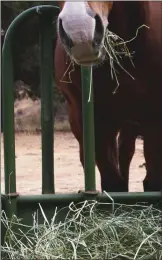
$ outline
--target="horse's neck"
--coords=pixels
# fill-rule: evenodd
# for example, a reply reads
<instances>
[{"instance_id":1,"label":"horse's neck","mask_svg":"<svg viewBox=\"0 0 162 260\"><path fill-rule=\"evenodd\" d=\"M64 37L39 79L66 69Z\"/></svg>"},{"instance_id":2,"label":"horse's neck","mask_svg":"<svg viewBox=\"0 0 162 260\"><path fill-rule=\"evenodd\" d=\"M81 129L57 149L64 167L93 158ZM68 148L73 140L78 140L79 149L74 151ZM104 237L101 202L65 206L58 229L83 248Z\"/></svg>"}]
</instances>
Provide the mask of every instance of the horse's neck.
<instances>
[{"instance_id":1,"label":"horse's neck","mask_svg":"<svg viewBox=\"0 0 162 260\"><path fill-rule=\"evenodd\" d=\"M111 30L115 33L120 36L125 40L127 40L135 36L134 33L136 33L137 28L141 26L141 24L144 24L146 19L145 14L145 12L144 3L143 3L136 1L130 1L132 2L126 1L116 1L110 14L109 21L109 29Z\"/></svg>"},{"instance_id":2,"label":"horse's neck","mask_svg":"<svg viewBox=\"0 0 162 260\"><path fill-rule=\"evenodd\" d=\"M155 2L149 1L151 2L147 2L147 4L146 9L147 7L146 13L147 11L146 23L149 24L150 30L150 31L148 34L148 38L151 44L151 46L153 46L156 48L161 48L162 44L162 3L161 1L157 2Z\"/></svg>"},{"instance_id":3,"label":"horse's neck","mask_svg":"<svg viewBox=\"0 0 162 260\"><path fill-rule=\"evenodd\" d=\"M133 49L135 49L139 53L148 55L148 53L154 53L158 57L161 52L162 40L162 1L156 2L146 1L140 2L142 1L115 1L112 11L109 18L109 29L121 37L125 40L131 39L135 36L135 40L131 42L132 43L127 45ZM143 25L147 26L151 29L149 29ZM140 27L143 26L143 28Z\"/></svg>"},{"instance_id":4,"label":"horse's neck","mask_svg":"<svg viewBox=\"0 0 162 260\"><path fill-rule=\"evenodd\" d=\"M135 2L126 2L123 4L125 13L126 18L127 16L126 22L127 32L129 36L133 37L133 35L131 35L138 31L136 30L143 25L145 25L149 27L149 29L145 27L141 28L138 35L137 40L140 45L145 45L145 48L150 51L154 49L154 51L157 50L157 52L161 52L162 40L162 2L145 1L143 2L137 1ZM138 40L139 37L139 42Z\"/></svg>"}]
</instances>

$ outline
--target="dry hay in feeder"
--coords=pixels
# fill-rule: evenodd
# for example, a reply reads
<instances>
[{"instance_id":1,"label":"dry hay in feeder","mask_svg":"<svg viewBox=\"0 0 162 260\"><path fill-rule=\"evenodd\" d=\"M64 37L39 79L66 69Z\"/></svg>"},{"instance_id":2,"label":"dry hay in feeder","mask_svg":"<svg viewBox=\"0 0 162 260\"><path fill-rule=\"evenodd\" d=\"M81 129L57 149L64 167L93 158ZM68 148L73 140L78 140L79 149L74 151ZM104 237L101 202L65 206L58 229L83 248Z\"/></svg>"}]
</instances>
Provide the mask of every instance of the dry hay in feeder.
<instances>
[{"instance_id":1,"label":"dry hay in feeder","mask_svg":"<svg viewBox=\"0 0 162 260\"><path fill-rule=\"evenodd\" d=\"M49 222L40 204L40 209L44 220L44 224L39 224L37 213L33 217L33 225L27 233L24 233L23 226L15 215L10 222L3 211L1 220L7 229L4 246L2 246L1 251L7 254L10 260L23 259L21 260L30 259L87 259L130 260L162 260L162 211L157 209L152 206L147 206L144 204L131 206L112 203L102 203L95 201L85 201L77 204L71 203L68 208L68 212L64 222L55 221L59 212L56 207L53 218ZM18 232L21 237L17 238L12 228L13 224L19 224ZM100 211L96 210L101 206L105 206ZM25 237L26 243L22 242ZM1 259L7 259L6 256ZM109 209L107 212L105 208Z\"/></svg>"}]
</instances>

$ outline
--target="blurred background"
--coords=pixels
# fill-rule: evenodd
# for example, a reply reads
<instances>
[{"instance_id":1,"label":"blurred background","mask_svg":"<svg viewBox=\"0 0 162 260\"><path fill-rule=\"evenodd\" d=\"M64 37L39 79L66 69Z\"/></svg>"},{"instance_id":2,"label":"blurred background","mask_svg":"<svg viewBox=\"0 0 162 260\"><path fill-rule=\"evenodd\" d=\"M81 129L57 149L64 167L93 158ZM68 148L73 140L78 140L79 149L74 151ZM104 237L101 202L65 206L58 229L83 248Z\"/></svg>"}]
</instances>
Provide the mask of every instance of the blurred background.
<instances>
[{"instance_id":1,"label":"blurred background","mask_svg":"<svg viewBox=\"0 0 162 260\"><path fill-rule=\"evenodd\" d=\"M39 62L39 30L38 17L34 15L34 17L21 25L18 29L13 42L14 54L14 60L15 80L14 84L15 102L15 131L36 131L40 130L40 80L39 69L40 71ZM57 1L1 1L1 51L2 49L5 34L9 26L16 16L25 10L34 6L41 5L57 5ZM67 118L67 105L61 93L54 87L54 100L55 122L55 130L69 130L69 126ZM53 35L53 50L55 47L55 35ZM55 22L53 26L56 26Z\"/></svg>"}]
</instances>

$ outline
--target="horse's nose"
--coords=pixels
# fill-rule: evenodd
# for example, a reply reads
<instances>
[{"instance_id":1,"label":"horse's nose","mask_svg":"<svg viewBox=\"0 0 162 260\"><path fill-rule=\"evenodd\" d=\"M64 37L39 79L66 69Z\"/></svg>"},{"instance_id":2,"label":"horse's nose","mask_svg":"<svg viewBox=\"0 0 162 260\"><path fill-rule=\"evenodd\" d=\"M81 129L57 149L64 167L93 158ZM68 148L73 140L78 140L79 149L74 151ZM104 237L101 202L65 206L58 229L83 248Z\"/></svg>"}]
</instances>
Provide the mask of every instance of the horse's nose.
<instances>
[{"instance_id":1,"label":"horse's nose","mask_svg":"<svg viewBox=\"0 0 162 260\"><path fill-rule=\"evenodd\" d=\"M97 13L94 18L95 18L95 28L93 42L93 46L96 47L100 46L104 38L104 26L102 21L99 15Z\"/></svg>"},{"instance_id":2,"label":"horse's nose","mask_svg":"<svg viewBox=\"0 0 162 260\"><path fill-rule=\"evenodd\" d=\"M101 51L103 43L104 35L104 27L103 22L100 16L96 14L92 17L88 14L82 14L79 18L76 14L71 15L66 13L62 13L58 18L58 31L61 42L64 47L66 52L79 64L87 64L91 62L95 62L101 55Z\"/></svg>"},{"instance_id":3,"label":"horse's nose","mask_svg":"<svg viewBox=\"0 0 162 260\"><path fill-rule=\"evenodd\" d=\"M96 49L96 47L99 47L103 40L104 36L104 27L101 19L99 15L96 14L94 18L95 18L95 27L94 34L92 42L94 49ZM70 37L64 29L62 19L60 18L59 17L58 26L60 37L64 45L67 46L70 50L74 45L72 39ZM97 50L96 51L97 53Z\"/></svg>"},{"instance_id":4,"label":"horse's nose","mask_svg":"<svg viewBox=\"0 0 162 260\"><path fill-rule=\"evenodd\" d=\"M71 49L73 47L73 43L70 37L65 31L63 27L63 23L61 18L59 18L58 22L58 26L60 37L64 45Z\"/></svg>"}]
</instances>

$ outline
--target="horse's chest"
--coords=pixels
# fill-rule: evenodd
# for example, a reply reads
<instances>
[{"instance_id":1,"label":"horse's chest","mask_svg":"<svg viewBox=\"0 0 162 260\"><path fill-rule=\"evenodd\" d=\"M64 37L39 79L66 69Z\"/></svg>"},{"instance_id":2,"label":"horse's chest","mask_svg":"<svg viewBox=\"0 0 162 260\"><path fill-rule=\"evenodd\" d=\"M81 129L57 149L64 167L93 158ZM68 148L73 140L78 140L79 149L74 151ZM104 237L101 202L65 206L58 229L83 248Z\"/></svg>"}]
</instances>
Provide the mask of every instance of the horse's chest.
<instances>
[{"instance_id":1,"label":"horse's chest","mask_svg":"<svg viewBox=\"0 0 162 260\"><path fill-rule=\"evenodd\" d=\"M159 111L160 106L162 110L162 97L159 89L159 93L155 92L156 87L156 83L155 85L151 82L144 76L140 73L135 72L135 78L134 80L127 75L123 74L119 78L119 86L117 87L116 81L111 79L102 78L102 81L94 82L94 98L96 110L99 115L101 110L103 115L104 112L107 118L113 118L116 120L131 120L141 122L155 117L155 115L158 115L160 110ZM113 92L116 88L116 92L114 95Z\"/></svg>"}]
</instances>

